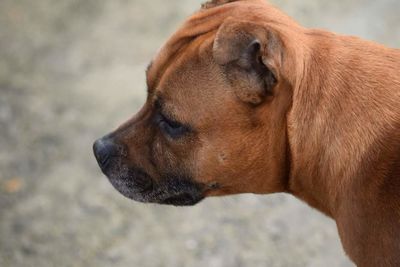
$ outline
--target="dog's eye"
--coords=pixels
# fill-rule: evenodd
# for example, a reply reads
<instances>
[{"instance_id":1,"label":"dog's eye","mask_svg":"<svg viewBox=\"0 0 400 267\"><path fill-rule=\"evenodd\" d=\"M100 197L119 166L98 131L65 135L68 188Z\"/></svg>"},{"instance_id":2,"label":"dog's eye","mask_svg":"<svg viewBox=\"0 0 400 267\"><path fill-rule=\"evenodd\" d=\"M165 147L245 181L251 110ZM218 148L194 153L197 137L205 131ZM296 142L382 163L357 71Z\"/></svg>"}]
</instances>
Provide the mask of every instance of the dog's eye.
<instances>
[{"instance_id":1,"label":"dog's eye","mask_svg":"<svg viewBox=\"0 0 400 267\"><path fill-rule=\"evenodd\" d=\"M176 139L183 136L185 134L189 131L188 127L187 127L180 123L169 119L164 116L160 113L157 117L157 122L162 132L172 138Z\"/></svg>"}]
</instances>

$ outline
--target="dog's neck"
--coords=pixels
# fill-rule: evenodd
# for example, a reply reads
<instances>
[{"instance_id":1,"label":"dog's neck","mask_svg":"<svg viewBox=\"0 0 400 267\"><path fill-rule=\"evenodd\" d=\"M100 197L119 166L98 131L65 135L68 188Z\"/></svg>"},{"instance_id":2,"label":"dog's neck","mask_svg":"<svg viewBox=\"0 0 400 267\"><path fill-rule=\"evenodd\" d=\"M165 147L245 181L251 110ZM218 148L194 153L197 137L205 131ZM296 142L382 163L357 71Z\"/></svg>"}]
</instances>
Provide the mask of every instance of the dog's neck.
<instances>
[{"instance_id":1,"label":"dog's neck","mask_svg":"<svg viewBox=\"0 0 400 267\"><path fill-rule=\"evenodd\" d=\"M376 165L382 155L398 153L400 104L399 90L388 92L386 88L400 87L400 82L386 77L395 77L394 72L400 69L399 53L375 44L351 37L344 37L320 31L310 31L305 34L309 37L308 52L304 58L303 78L293 90L293 106L288 116L288 129L291 157L291 168L289 184L289 191L314 207L333 217L340 207L342 199L351 191L358 179L372 179L377 170L371 166ZM393 76L390 72L376 75L382 65L392 62ZM386 142L385 136L398 136L394 140ZM371 170L370 177L364 171ZM386 147L385 152L380 148ZM381 57L386 58L383 63ZM346 42L350 38L352 42ZM358 47L363 47L363 51Z\"/></svg>"}]
</instances>

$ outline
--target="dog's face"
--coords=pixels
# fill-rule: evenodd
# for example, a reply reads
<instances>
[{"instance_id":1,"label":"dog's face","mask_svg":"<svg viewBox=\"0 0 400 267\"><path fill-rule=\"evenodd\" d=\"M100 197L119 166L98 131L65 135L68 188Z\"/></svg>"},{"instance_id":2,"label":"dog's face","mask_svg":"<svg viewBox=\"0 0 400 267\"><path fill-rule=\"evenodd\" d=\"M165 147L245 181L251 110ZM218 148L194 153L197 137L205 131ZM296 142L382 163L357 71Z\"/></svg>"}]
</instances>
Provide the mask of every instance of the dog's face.
<instances>
[{"instance_id":1,"label":"dog's face","mask_svg":"<svg viewBox=\"0 0 400 267\"><path fill-rule=\"evenodd\" d=\"M224 195L242 193L270 193L284 190L286 174L286 113L290 103L286 82L280 71L281 59L281 42L276 32L266 31L259 26L233 20L221 22L201 35L193 26L196 21L192 19L188 21L182 29L175 34L154 59L147 70L148 95L147 100L140 112L111 134L97 141L94 146L95 155L102 170L117 190L125 196L138 201L177 205L193 205L207 196Z\"/></svg>"}]
</instances>

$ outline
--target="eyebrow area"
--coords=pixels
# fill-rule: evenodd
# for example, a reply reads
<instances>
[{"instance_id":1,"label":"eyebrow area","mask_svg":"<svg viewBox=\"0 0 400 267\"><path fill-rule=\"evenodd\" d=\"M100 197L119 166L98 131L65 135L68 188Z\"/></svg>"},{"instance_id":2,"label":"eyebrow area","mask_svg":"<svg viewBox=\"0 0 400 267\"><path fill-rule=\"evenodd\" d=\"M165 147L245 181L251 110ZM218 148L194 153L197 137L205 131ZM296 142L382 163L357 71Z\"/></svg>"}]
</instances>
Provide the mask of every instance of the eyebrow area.
<instances>
[{"instance_id":1,"label":"eyebrow area","mask_svg":"<svg viewBox=\"0 0 400 267\"><path fill-rule=\"evenodd\" d=\"M156 96L156 99L154 104L155 108L159 114L168 119L168 120L175 121L174 117L167 109L166 111L165 104L165 100L160 96Z\"/></svg>"},{"instance_id":2,"label":"eyebrow area","mask_svg":"<svg viewBox=\"0 0 400 267\"><path fill-rule=\"evenodd\" d=\"M184 124L187 128L191 128L190 127L180 120L171 112L166 108L165 101L163 97L158 95L156 98L154 105L156 110L158 113L160 115L169 121L175 123L179 123Z\"/></svg>"}]
</instances>

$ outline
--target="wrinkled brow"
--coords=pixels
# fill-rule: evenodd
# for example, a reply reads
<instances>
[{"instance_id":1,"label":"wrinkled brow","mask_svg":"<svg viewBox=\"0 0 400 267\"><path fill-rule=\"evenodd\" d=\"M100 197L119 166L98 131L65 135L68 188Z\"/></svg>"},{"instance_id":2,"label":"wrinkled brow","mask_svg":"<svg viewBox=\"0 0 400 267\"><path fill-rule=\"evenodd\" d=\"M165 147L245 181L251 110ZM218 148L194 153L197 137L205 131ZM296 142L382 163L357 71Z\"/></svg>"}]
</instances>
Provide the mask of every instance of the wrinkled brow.
<instances>
[{"instance_id":1,"label":"wrinkled brow","mask_svg":"<svg viewBox=\"0 0 400 267\"><path fill-rule=\"evenodd\" d=\"M155 108L160 111L161 110L162 110L164 105L164 101L162 97L160 96L156 96L156 99L154 103Z\"/></svg>"},{"instance_id":2,"label":"wrinkled brow","mask_svg":"<svg viewBox=\"0 0 400 267\"><path fill-rule=\"evenodd\" d=\"M168 117L173 117L172 115L166 107L165 103L165 99L161 96L162 95L156 94L156 96L154 104L155 109L159 112Z\"/></svg>"},{"instance_id":3,"label":"wrinkled brow","mask_svg":"<svg viewBox=\"0 0 400 267\"><path fill-rule=\"evenodd\" d=\"M165 102L162 96L158 95L157 94L156 99L154 105L156 110L164 117L172 121L176 121L175 115L171 113L166 107Z\"/></svg>"}]
</instances>

